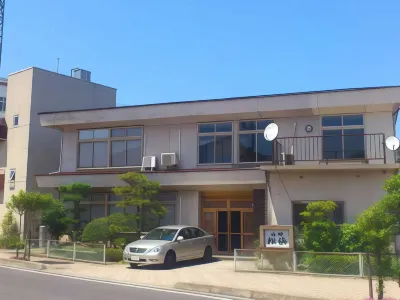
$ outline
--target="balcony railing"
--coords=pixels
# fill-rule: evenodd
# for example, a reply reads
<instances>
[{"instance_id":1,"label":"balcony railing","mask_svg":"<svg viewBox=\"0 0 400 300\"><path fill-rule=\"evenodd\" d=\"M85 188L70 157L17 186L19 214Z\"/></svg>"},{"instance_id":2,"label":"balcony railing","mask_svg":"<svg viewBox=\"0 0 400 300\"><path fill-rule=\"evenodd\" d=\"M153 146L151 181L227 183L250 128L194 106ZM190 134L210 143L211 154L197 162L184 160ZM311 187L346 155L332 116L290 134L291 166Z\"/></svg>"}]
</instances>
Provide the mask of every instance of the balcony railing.
<instances>
[{"instance_id":1,"label":"balcony railing","mask_svg":"<svg viewBox=\"0 0 400 300\"><path fill-rule=\"evenodd\" d=\"M366 163L375 160L382 160L383 163L386 163L385 138L385 134L365 134L361 135L333 135L315 136L287 137L277 138L273 144L273 164L289 164L299 162L317 162L352 161L358 161Z\"/></svg>"}]
</instances>

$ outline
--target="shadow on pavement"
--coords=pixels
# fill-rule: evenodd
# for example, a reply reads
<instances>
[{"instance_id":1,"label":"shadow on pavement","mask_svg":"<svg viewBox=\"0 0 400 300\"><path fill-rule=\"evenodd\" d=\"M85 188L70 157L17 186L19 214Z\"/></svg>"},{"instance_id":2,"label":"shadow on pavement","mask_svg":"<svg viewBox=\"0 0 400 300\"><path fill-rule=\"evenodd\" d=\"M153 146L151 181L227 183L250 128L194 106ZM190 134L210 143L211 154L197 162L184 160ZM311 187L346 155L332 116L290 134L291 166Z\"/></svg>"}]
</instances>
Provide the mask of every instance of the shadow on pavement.
<instances>
[{"instance_id":1,"label":"shadow on pavement","mask_svg":"<svg viewBox=\"0 0 400 300\"><path fill-rule=\"evenodd\" d=\"M221 259L215 258L214 257L211 263L205 263L200 259L185 261L181 262L177 262L175 266L171 269L176 269L190 267L194 266L210 264L221 261ZM168 270L162 265L140 265L136 268L138 269L149 270ZM131 269L128 265L127 268L127 269Z\"/></svg>"}]
</instances>

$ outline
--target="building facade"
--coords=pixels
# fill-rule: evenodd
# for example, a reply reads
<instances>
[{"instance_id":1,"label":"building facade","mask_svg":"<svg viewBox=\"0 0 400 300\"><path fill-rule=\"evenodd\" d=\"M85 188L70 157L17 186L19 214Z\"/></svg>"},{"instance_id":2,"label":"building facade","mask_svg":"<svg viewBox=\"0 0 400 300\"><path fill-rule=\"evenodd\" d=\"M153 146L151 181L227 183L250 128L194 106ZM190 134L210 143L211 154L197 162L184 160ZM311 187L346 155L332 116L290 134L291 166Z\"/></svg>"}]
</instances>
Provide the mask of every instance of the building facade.
<instances>
[{"instance_id":1,"label":"building facade","mask_svg":"<svg viewBox=\"0 0 400 300\"><path fill-rule=\"evenodd\" d=\"M61 132L41 126L38 113L50 109L54 110L65 109L84 109L100 107L116 107L116 90L111 88L83 80L33 67L9 75L6 98L8 103L5 112L5 123L7 124L6 139L0 139L0 162L3 178L0 193L0 220L6 210L6 205L12 195L20 190L27 191L52 192L57 195L55 189L42 189L36 184L35 174L53 172L60 162ZM35 220L33 236L38 235L39 220ZM0 81L0 93L2 86Z\"/></svg>"},{"instance_id":2,"label":"building facade","mask_svg":"<svg viewBox=\"0 0 400 300\"><path fill-rule=\"evenodd\" d=\"M301 221L300 213L310 201L333 200L339 205L332 217L337 223L353 222L357 215L385 195L381 185L398 169L394 152L385 148L384 142L387 137L395 134L395 118L400 102L400 87L383 87L236 98L113 108L54 111L44 109L39 114L41 127L63 136L60 163L53 163L53 169L48 172L37 173L36 180L39 187L45 189L56 189L59 185L81 182L90 184L93 188L93 196L82 204L86 210L81 217L82 226L92 220L121 210L115 204L119 200L111 192L112 187L123 184L116 175L130 171L143 172L149 179L159 181L163 190L159 197L169 211L163 219L154 221L152 226L167 224L183 224L199 226L216 235L218 251L230 252L235 248L252 248L258 233L257 228L263 224L298 225ZM273 121L279 126L278 138L273 142L265 141L263 134L265 127Z\"/></svg>"}]
</instances>

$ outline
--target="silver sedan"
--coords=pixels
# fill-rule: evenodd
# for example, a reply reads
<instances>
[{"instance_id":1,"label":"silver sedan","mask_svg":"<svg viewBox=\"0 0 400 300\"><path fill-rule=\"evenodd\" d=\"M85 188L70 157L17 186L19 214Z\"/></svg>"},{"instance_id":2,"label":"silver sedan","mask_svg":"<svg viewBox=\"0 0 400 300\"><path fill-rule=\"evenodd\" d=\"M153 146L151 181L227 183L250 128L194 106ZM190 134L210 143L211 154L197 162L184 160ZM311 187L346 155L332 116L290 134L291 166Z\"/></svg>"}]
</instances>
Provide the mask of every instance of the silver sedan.
<instances>
[{"instance_id":1,"label":"silver sedan","mask_svg":"<svg viewBox=\"0 0 400 300\"><path fill-rule=\"evenodd\" d=\"M137 241L131 243L126 246L123 253L124 261L129 263L133 269L140 264L163 264L170 269L177 261L182 261L201 258L206 262L211 262L213 254L215 251L215 243L214 236L209 234L202 229L191 226L176 225L172 226L164 226L154 229Z\"/></svg>"}]
</instances>

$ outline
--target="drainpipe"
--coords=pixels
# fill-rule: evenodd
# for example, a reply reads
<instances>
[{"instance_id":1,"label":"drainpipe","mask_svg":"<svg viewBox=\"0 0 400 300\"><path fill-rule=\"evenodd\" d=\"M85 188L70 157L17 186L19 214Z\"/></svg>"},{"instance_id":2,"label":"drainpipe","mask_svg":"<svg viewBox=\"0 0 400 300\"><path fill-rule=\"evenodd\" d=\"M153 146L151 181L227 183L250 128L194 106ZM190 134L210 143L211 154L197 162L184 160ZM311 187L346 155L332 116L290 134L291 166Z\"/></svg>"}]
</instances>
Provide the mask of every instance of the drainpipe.
<instances>
[{"instance_id":1,"label":"drainpipe","mask_svg":"<svg viewBox=\"0 0 400 300\"><path fill-rule=\"evenodd\" d=\"M182 225L181 216L182 218L182 198L180 195L179 202L179 225Z\"/></svg>"},{"instance_id":2,"label":"drainpipe","mask_svg":"<svg viewBox=\"0 0 400 300\"><path fill-rule=\"evenodd\" d=\"M394 117L394 124L393 122L394 130L394 135L396 135L396 126L399 112L400 108L399 106L398 109L394 112L392 116Z\"/></svg>"},{"instance_id":3,"label":"drainpipe","mask_svg":"<svg viewBox=\"0 0 400 300\"><path fill-rule=\"evenodd\" d=\"M295 122L294 125L293 140L293 142L291 148L291 154L294 155L294 142L296 135L297 122Z\"/></svg>"},{"instance_id":4,"label":"drainpipe","mask_svg":"<svg viewBox=\"0 0 400 300\"><path fill-rule=\"evenodd\" d=\"M50 173L49 174L49 175L53 174L60 173L61 169L62 160L63 144L63 132L62 130L61 138L60 153L59 166L58 171Z\"/></svg>"}]
</instances>

